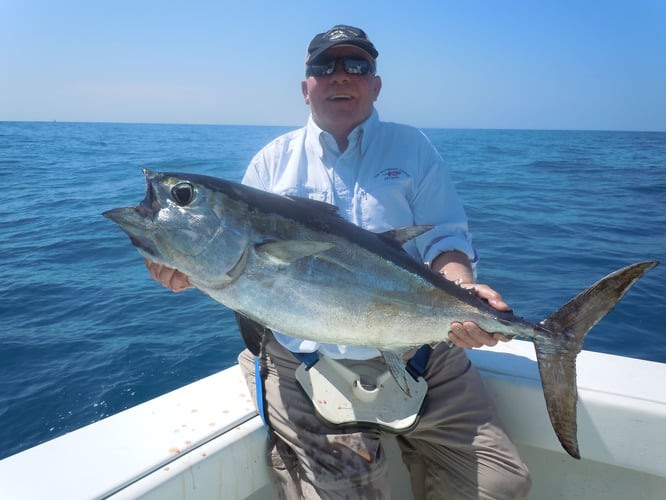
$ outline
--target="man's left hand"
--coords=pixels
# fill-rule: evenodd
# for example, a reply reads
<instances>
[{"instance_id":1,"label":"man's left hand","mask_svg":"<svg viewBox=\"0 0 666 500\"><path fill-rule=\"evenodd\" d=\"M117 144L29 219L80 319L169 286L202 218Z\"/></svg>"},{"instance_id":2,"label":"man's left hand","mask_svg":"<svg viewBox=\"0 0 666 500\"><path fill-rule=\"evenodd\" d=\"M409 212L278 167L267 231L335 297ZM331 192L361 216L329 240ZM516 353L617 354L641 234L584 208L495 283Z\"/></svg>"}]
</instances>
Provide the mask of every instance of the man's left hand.
<instances>
[{"instance_id":1,"label":"man's left hand","mask_svg":"<svg viewBox=\"0 0 666 500\"><path fill-rule=\"evenodd\" d=\"M480 328L473 322L468 321L463 323L456 322L452 323L449 335L450 341L455 345L462 348L476 348L484 346L495 346L500 341L505 342L511 340L500 333L491 334L485 331ZM504 302L501 295L493 289L487 285L481 284L463 284L459 285L468 289L473 289L478 296L487 300L491 306L500 311L505 311L509 310L509 306Z\"/></svg>"}]
</instances>

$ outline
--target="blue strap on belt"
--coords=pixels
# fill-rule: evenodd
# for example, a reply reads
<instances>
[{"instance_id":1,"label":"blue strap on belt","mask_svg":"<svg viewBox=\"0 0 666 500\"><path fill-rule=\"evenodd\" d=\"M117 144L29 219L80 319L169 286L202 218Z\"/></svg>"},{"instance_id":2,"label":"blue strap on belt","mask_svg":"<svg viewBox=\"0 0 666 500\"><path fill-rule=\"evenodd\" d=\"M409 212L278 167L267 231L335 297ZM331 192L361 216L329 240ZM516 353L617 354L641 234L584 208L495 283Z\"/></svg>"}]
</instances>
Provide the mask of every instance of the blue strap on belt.
<instances>
[{"instance_id":1,"label":"blue strap on belt","mask_svg":"<svg viewBox=\"0 0 666 500\"><path fill-rule=\"evenodd\" d=\"M303 363L308 371L315 364L319 361L319 354L315 351L310 353L303 353L291 352L301 363Z\"/></svg>"},{"instance_id":2,"label":"blue strap on belt","mask_svg":"<svg viewBox=\"0 0 666 500\"><path fill-rule=\"evenodd\" d=\"M431 346L428 343L420 347L406 365L407 372L417 381L419 377L423 377L426 371L427 363L432 350Z\"/></svg>"},{"instance_id":3,"label":"blue strap on belt","mask_svg":"<svg viewBox=\"0 0 666 500\"><path fill-rule=\"evenodd\" d=\"M268 439L271 440L271 435L269 429L267 418L266 411L264 404L264 382L262 377L261 372L260 360L258 356L255 356L255 382L257 405L258 412L268 435Z\"/></svg>"},{"instance_id":4,"label":"blue strap on belt","mask_svg":"<svg viewBox=\"0 0 666 500\"><path fill-rule=\"evenodd\" d=\"M264 403L265 400L264 395L265 390L263 378L261 374L261 366L259 357L255 355L255 385L256 391L257 409L268 435L269 441L271 437L266 410ZM319 360L319 356L316 351L311 353L292 353L295 357L309 369Z\"/></svg>"}]
</instances>

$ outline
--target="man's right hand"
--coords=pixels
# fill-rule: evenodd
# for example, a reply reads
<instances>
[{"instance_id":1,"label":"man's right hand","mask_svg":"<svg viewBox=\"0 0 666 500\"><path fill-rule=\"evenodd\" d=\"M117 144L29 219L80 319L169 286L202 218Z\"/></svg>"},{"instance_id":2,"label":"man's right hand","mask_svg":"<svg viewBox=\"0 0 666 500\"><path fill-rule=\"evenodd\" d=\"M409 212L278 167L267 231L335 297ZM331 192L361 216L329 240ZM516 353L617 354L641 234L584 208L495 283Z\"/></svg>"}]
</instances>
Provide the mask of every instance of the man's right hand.
<instances>
[{"instance_id":1,"label":"man's right hand","mask_svg":"<svg viewBox=\"0 0 666 500\"><path fill-rule=\"evenodd\" d=\"M159 282L165 287L175 292L181 292L192 287L187 276L178 270L161 265L146 259L145 260L146 265L150 273L152 278Z\"/></svg>"}]
</instances>

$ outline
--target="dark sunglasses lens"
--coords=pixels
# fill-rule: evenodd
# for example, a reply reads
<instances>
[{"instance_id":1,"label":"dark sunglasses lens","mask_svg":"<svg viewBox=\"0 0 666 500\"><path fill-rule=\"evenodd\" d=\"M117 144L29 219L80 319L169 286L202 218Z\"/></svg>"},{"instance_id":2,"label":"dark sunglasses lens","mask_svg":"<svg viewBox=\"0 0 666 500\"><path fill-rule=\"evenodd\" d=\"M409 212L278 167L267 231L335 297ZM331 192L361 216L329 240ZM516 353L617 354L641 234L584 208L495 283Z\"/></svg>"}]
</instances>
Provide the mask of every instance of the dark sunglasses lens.
<instances>
[{"instance_id":1,"label":"dark sunglasses lens","mask_svg":"<svg viewBox=\"0 0 666 500\"><path fill-rule=\"evenodd\" d=\"M349 74L358 75L364 75L368 73L371 69L371 63L365 59L349 58L345 58L343 61L345 72Z\"/></svg>"},{"instance_id":2,"label":"dark sunglasses lens","mask_svg":"<svg viewBox=\"0 0 666 500\"><path fill-rule=\"evenodd\" d=\"M370 72L374 72L374 68L371 62L365 59L357 58L341 58L308 65L307 70L307 76L316 76L314 77L328 76L334 73L338 60L343 63L344 70L347 74L358 75L364 75Z\"/></svg>"},{"instance_id":3,"label":"dark sunglasses lens","mask_svg":"<svg viewBox=\"0 0 666 500\"><path fill-rule=\"evenodd\" d=\"M317 77L326 76L332 74L335 70L337 60L331 60L316 64L312 64L308 66L308 72L309 76L313 76Z\"/></svg>"}]
</instances>

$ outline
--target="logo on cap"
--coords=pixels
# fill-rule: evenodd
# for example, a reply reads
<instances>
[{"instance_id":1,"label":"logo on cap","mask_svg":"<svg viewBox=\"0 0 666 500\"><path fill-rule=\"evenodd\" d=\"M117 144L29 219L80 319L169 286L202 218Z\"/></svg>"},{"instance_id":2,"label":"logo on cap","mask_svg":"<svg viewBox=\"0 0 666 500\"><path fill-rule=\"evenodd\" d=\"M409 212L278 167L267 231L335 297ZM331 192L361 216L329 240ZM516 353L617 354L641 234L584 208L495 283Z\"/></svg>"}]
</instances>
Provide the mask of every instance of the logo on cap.
<instances>
[{"instance_id":1,"label":"logo on cap","mask_svg":"<svg viewBox=\"0 0 666 500\"><path fill-rule=\"evenodd\" d=\"M348 30L339 29L335 29L328 32L326 37L332 41L337 40L348 38L352 38L358 35Z\"/></svg>"}]
</instances>

